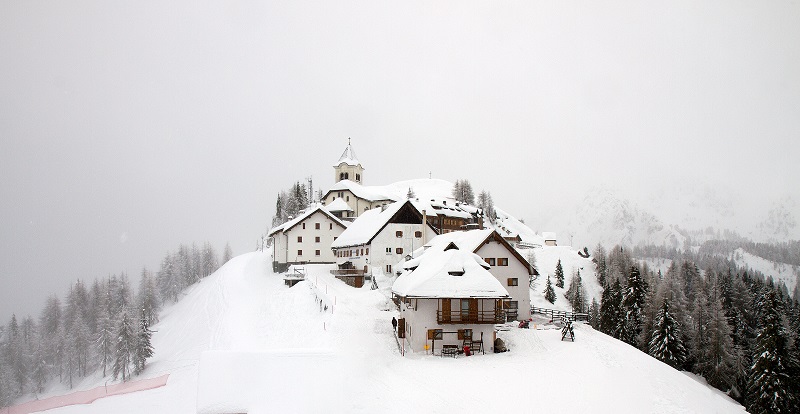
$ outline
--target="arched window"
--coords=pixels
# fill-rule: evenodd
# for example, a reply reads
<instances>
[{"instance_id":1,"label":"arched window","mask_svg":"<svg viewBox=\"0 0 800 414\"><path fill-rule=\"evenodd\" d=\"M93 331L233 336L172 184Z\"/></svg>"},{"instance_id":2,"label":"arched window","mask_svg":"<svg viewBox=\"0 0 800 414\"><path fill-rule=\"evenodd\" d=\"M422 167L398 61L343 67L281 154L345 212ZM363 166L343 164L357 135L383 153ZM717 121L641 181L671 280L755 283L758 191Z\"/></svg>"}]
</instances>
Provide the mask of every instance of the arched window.
<instances>
[{"instance_id":1,"label":"arched window","mask_svg":"<svg viewBox=\"0 0 800 414\"><path fill-rule=\"evenodd\" d=\"M349 175L346 171L344 174L344 179L349 179Z\"/></svg>"},{"instance_id":2,"label":"arched window","mask_svg":"<svg viewBox=\"0 0 800 414\"><path fill-rule=\"evenodd\" d=\"M345 179L345 173L340 173L340 178L338 179L342 180Z\"/></svg>"},{"instance_id":3,"label":"arched window","mask_svg":"<svg viewBox=\"0 0 800 414\"><path fill-rule=\"evenodd\" d=\"M360 174L357 173L355 176L356 181L360 181Z\"/></svg>"}]
</instances>

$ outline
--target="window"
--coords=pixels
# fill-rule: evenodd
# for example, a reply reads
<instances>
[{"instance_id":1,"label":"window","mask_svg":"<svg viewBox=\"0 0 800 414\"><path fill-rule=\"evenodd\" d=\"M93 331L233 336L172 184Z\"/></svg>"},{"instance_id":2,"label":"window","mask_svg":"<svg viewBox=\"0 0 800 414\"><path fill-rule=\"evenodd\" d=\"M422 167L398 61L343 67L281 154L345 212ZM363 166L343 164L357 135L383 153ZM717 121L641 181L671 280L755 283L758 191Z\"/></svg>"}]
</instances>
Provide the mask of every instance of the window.
<instances>
[{"instance_id":1,"label":"window","mask_svg":"<svg viewBox=\"0 0 800 414\"><path fill-rule=\"evenodd\" d=\"M497 261L497 265L500 266L508 266L508 258L498 258Z\"/></svg>"},{"instance_id":2,"label":"window","mask_svg":"<svg viewBox=\"0 0 800 414\"><path fill-rule=\"evenodd\" d=\"M369 255L369 248L366 248L366 252L365 250L366 255Z\"/></svg>"},{"instance_id":3,"label":"window","mask_svg":"<svg viewBox=\"0 0 800 414\"><path fill-rule=\"evenodd\" d=\"M416 231L415 233L415 237L417 238L421 238L422 236L422 232L420 231Z\"/></svg>"},{"instance_id":4,"label":"window","mask_svg":"<svg viewBox=\"0 0 800 414\"><path fill-rule=\"evenodd\" d=\"M298 250L298 251L297 255L300 256L302 256L303 252L302 250Z\"/></svg>"},{"instance_id":5,"label":"window","mask_svg":"<svg viewBox=\"0 0 800 414\"><path fill-rule=\"evenodd\" d=\"M392 249L389 247L387 247L385 251L386 251L387 254L391 254L392 253Z\"/></svg>"},{"instance_id":6,"label":"window","mask_svg":"<svg viewBox=\"0 0 800 414\"><path fill-rule=\"evenodd\" d=\"M508 278L507 281L507 285L510 286L518 286L518 278Z\"/></svg>"},{"instance_id":7,"label":"window","mask_svg":"<svg viewBox=\"0 0 800 414\"><path fill-rule=\"evenodd\" d=\"M386 268L386 273L391 274L392 272L392 266L390 265L386 265L385 270Z\"/></svg>"},{"instance_id":8,"label":"window","mask_svg":"<svg viewBox=\"0 0 800 414\"><path fill-rule=\"evenodd\" d=\"M302 223L302 229L306 229L306 223Z\"/></svg>"},{"instance_id":9,"label":"window","mask_svg":"<svg viewBox=\"0 0 800 414\"><path fill-rule=\"evenodd\" d=\"M517 310L518 308L518 301L509 301L507 304L507 308L510 309Z\"/></svg>"},{"instance_id":10,"label":"window","mask_svg":"<svg viewBox=\"0 0 800 414\"><path fill-rule=\"evenodd\" d=\"M346 201L350 202L349 201L349 196L350 195L346 196Z\"/></svg>"},{"instance_id":11,"label":"window","mask_svg":"<svg viewBox=\"0 0 800 414\"><path fill-rule=\"evenodd\" d=\"M495 266L495 258L485 258L486 263L490 265L491 266Z\"/></svg>"},{"instance_id":12,"label":"window","mask_svg":"<svg viewBox=\"0 0 800 414\"><path fill-rule=\"evenodd\" d=\"M302 243L302 236L298 236L297 238L297 242L300 243Z\"/></svg>"},{"instance_id":13,"label":"window","mask_svg":"<svg viewBox=\"0 0 800 414\"><path fill-rule=\"evenodd\" d=\"M333 224L331 223L329 223L329 230L332 230Z\"/></svg>"},{"instance_id":14,"label":"window","mask_svg":"<svg viewBox=\"0 0 800 414\"><path fill-rule=\"evenodd\" d=\"M360 174L357 173L356 175L355 173L356 181L360 181Z\"/></svg>"},{"instance_id":15,"label":"window","mask_svg":"<svg viewBox=\"0 0 800 414\"><path fill-rule=\"evenodd\" d=\"M315 250L315 254L316 256L320 256L321 254L321 250Z\"/></svg>"},{"instance_id":16,"label":"window","mask_svg":"<svg viewBox=\"0 0 800 414\"><path fill-rule=\"evenodd\" d=\"M428 332L428 339L433 340L442 340L443 336L443 332L442 329L429 329Z\"/></svg>"},{"instance_id":17,"label":"window","mask_svg":"<svg viewBox=\"0 0 800 414\"><path fill-rule=\"evenodd\" d=\"M320 237L318 236L315 237L315 242L318 243L320 242Z\"/></svg>"},{"instance_id":18,"label":"window","mask_svg":"<svg viewBox=\"0 0 800 414\"><path fill-rule=\"evenodd\" d=\"M319 223L315 223L315 229L318 230L321 228L321 224Z\"/></svg>"},{"instance_id":19,"label":"window","mask_svg":"<svg viewBox=\"0 0 800 414\"><path fill-rule=\"evenodd\" d=\"M466 340L464 339L471 340L472 338L472 329L462 329L458 330L458 340Z\"/></svg>"},{"instance_id":20,"label":"window","mask_svg":"<svg viewBox=\"0 0 800 414\"><path fill-rule=\"evenodd\" d=\"M403 254L403 248L398 247L398 248L395 249L396 254Z\"/></svg>"},{"instance_id":21,"label":"window","mask_svg":"<svg viewBox=\"0 0 800 414\"><path fill-rule=\"evenodd\" d=\"M396 231L396 237L398 238L402 238L403 234L403 232L401 231Z\"/></svg>"}]
</instances>

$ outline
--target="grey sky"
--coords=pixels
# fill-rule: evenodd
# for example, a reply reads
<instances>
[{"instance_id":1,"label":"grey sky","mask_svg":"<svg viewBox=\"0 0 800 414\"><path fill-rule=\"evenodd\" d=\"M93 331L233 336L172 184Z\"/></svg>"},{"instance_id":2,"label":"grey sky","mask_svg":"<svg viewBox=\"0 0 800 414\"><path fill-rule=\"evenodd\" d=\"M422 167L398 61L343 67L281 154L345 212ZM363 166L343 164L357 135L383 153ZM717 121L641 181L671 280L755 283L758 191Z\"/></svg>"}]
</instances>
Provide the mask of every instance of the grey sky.
<instances>
[{"instance_id":1,"label":"grey sky","mask_svg":"<svg viewBox=\"0 0 800 414\"><path fill-rule=\"evenodd\" d=\"M125 271L137 277L143 264L154 269L165 252L182 243L210 241L220 250L228 240L236 253L252 250L273 212L274 194L294 181L313 174L316 185L332 185L332 166L350 137L365 168L365 183L378 184L428 176L452 180L468 177L477 189L490 189L497 204L535 226L543 205L598 183L611 182L637 188L651 180L694 179L748 189L765 198L798 191L800 172L796 165L800 147L800 6L796 2L719 1L433 2L227 1L208 4L186 1L1 1L0 8L0 319L4 323L12 312L37 314L47 294L63 295L69 282Z\"/></svg>"}]
</instances>

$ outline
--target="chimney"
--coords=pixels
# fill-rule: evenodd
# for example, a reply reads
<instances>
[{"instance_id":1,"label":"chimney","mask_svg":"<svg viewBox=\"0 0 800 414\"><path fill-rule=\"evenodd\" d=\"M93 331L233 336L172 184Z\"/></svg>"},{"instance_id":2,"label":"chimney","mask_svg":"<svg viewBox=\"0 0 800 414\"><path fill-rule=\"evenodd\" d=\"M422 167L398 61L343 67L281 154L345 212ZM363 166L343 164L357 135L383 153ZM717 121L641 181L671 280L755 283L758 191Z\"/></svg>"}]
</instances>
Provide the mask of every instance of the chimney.
<instances>
[{"instance_id":1,"label":"chimney","mask_svg":"<svg viewBox=\"0 0 800 414\"><path fill-rule=\"evenodd\" d=\"M478 227L481 231L482 230L484 229L483 216L482 214L478 216Z\"/></svg>"},{"instance_id":2,"label":"chimney","mask_svg":"<svg viewBox=\"0 0 800 414\"><path fill-rule=\"evenodd\" d=\"M427 243L426 236L427 219L426 210L423 209L422 212L423 219L422 222L422 242L423 246Z\"/></svg>"}]
</instances>

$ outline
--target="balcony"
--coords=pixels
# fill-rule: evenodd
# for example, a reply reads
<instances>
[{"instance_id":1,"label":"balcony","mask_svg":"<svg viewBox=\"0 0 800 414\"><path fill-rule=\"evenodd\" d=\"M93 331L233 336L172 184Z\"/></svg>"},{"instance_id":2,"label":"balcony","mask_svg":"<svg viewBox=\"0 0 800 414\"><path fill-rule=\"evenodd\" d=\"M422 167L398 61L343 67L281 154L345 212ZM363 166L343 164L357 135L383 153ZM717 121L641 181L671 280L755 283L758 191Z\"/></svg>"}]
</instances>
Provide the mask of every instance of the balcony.
<instances>
[{"instance_id":1,"label":"balcony","mask_svg":"<svg viewBox=\"0 0 800 414\"><path fill-rule=\"evenodd\" d=\"M476 311L461 311L457 310L453 311L445 311L439 310L437 313L437 322L440 324L500 324L506 322L506 312L502 310Z\"/></svg>"}]
</instances>

